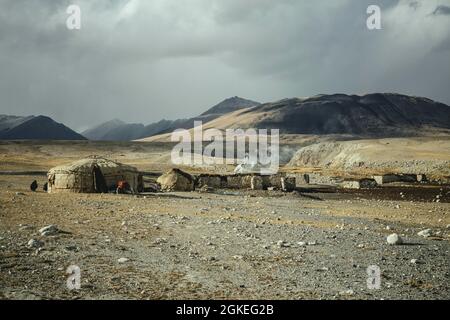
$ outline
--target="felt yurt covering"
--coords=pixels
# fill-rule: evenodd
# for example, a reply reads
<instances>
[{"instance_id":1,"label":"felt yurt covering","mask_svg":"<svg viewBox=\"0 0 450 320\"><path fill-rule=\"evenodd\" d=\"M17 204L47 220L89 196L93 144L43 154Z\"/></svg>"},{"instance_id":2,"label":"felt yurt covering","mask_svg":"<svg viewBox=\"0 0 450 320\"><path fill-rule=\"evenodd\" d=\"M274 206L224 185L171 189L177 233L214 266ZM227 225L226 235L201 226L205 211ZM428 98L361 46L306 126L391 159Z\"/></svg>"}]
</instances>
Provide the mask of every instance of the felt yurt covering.
<instances>
[{"instance_id":1,"label":"felt yurt covering","mask_svg":"<svg viewBox=\"0 0 450 320\"><path fill-rule=\"evenodd\" d=\"M142 190L142 177L136 168L118 163L104 158L96 157L90 157L90 158L79 160L70 164L56 167L49 170L48 175L48 192L54 193L59 192L92 193L100 192L96 183L99 179L98 175L100 171L108 190L114 190L118 181L126 181L134 192Z\"/></svg>"}]
</instances>

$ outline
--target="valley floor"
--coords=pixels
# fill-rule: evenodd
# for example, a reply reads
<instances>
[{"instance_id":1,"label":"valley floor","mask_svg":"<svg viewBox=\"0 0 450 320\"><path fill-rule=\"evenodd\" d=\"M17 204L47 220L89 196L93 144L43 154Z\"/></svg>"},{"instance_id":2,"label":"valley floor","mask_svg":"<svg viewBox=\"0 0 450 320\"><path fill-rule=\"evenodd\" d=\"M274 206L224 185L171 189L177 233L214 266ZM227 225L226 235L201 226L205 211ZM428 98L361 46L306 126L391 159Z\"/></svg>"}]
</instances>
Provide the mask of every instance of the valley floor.
<instances>
[{"instance_id":1,"label":"valley floor","mask_svg":"<svg viewBox=\"0 0 450 320\"><path fill-rule=\"evenodd\" d=\"M217 190L212 193L171 193L140 196L85 194L48 194L41 191L33 193L26 190L34 178L42 185L46 177L0 175L0 298L5 299L242 299L450 299L450 244L450 188L434 187L425 193L411 188L382 189L377 191L334 192L330 190L288 193ZM81 290L71 291L66 288L66 268L75 264L81 269ZM376 265L381 269L381 289L372 291L367 286L367 266ZM37 230L52 223L65 232L52 236L41 236ZM395 232L404 239L404 245L387 245L386 236ZM419 237L416 233L430 227L436 236L428 238ZM32 239L43 241L42 249L29 248L27 243ZM430 202L439 194L442 202ZM399 192L407 196L401 199Z\"/></svg>"}]
</instances>

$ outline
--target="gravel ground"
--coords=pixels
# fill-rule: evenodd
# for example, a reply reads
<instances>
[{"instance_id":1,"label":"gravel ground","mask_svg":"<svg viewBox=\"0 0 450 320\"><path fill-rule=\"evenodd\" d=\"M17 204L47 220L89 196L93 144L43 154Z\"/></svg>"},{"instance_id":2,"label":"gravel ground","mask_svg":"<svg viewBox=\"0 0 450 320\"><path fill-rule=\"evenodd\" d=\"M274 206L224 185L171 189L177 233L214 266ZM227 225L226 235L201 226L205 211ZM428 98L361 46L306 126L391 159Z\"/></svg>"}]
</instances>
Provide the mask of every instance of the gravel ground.
<instances>
[{"instance_id":1,"label":"gravel ground","mask_svg":"<svg viewBox=\"0 0 450 320\"><path fill-rule=\"evenodd\" d=\"M449 274L450 206L448 202L414 201L399 195L412 190L396 187L389 196L383 196L388 191L369 193L363 191L338 193L317 191L306 193L216 191L212 193L181 193L151 194L144 196L31 193L26 190L31 180L44 178L28 176L0 176L0 298L7 299L180 299L450 299ZM66 285L66 267L77 264L81 271L81 289L70 291ZM378 265L381 271L381 289L374 290L367 287L367 266ZM388 245L385 237L395 232L403 239L404 245ZM38 229L55 224L61 232L43 237ZM428 239L416 234L429 227L432 234ZM435 189L446 200L449 189ZM37 240L33 249L28 244L31 239Z\"/></svg>"}]
</instances>

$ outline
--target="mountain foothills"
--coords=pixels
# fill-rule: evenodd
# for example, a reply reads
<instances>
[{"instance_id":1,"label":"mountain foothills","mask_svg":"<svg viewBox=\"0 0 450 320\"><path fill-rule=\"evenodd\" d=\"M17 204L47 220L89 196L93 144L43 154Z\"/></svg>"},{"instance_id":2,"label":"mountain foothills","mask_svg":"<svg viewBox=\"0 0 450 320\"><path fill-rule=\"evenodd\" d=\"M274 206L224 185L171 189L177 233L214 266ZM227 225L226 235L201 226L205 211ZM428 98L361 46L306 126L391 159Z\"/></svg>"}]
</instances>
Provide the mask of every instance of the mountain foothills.
<instances>
[{"instance_id":1,"label":"mountain foothills","mask_svg":"<svg viewBox=\"0 0 450 320\"><path fill-rule=\"evenodd\" d=\"M187 119L169 120L162 120L148 125L138 124L129 124L117 119L104 123L83 132L82 135L91 140L120 141L129 141L164 133L171 132L177 129L188 129L194 127L194 121L201 121L205 123L215 119L225 114L235 111L259 105L259 103L254 101L249 100L238 97L231 97L219 103L197 117Z\"/></svg>"},{"instance_id":2,"label":"mountain foothills","mask_svg":"<svg viewBox=\"0 0 450 320\"><path fill-rule=\"evenodd\" d=\"M340 94L326 95L318 95L313 97L284 99L276 102L267 103L225 114L203 125L203 129L214 128L221 130L229 128L236 128L279 129L281 134L288 135L347 135L360 138L407 137L442 134L450 135L450 106L425 98L387 93L377 93L360 96ZM170 141L170 134L162 134L142 139L142 141Z\"/></svg>"},{"instance_id":3,"label":"mountain foothills","mask_svg":"<svg viewBox=\"0 0 450 320\"><path fill-rule=\"evenodd\" d=\"M162 120L146 125L138 123L127 123L119 119L109 121L87 130L80 134L46 116L33 116L23 117L0 115L0 139L7 140L27 139L46 140L77 140L126 141L138 140L147 141L168 140L171 132L177 129L192 129L195 121L202 121L205 128L215 128L219 129L240 128L279 129L281 134L331 135L339 134L370 138L389 137L403 137L450 133L450 106L425 98L389 93L375 93L360 96L342 94L320 95L304 98L292 98L263 104L237 97L226 99L198 116L193 118L173 120Z\"/></svg>"},{"instance_id":4,"label":"mountain foothills","mask_svg":"<svg viewBox=\"0 0 450 320\"><path fill-rule=\"evenodd\" d=\"M245 118L245 123L249 122L249 117L254 119L249 124L255 128L279 128L281 133L292 134L349 134L369 137L388 136L406 136L419 134L430 129L450 129L450 106L425 98L415 97L397 94L385 94L377 93L360 96L339 94L322 95L301 99L297 98L282 100L278 102L264 104L240 113L236 119L235 125L240 123L239 117Z\"/></svg>"},{"instance_id":5,"label":"mountain foothills","mask_svg":"<svg viewBox=\"0 0 450 320\"><path fill-rule=\"evenodd\" d=\"M0 115L0 139L3 140L86 140L86 138L62 124L56 122L50 118L45 116L30 116L22 117L16 116Z\"/></svg>"}]
</instances>

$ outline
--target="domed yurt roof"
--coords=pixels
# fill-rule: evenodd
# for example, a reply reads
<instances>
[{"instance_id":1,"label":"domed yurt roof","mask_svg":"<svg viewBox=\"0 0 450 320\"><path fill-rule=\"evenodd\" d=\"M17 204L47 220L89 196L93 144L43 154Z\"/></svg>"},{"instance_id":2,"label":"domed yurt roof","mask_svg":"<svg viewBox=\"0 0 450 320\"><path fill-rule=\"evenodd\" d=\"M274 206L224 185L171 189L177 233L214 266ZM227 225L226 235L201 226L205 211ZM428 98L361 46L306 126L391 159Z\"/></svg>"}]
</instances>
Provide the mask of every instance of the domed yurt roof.
<instances>
[{"instance_id":1,"label":"domed yurt roof","mask_svg":"<svg viewBox=\"0 0 450 320\"><path fill-rule=\"evenodd\" d=\"M126 165L110 160L100 157L92 156L87 158L76 161L69 164L55 167L49 170L49 174L62 173L91 173L94 166L99 167L103 171L116 170L133 172L137 172L137 169L131 166Z\"/></svg>"}]
</instances>

